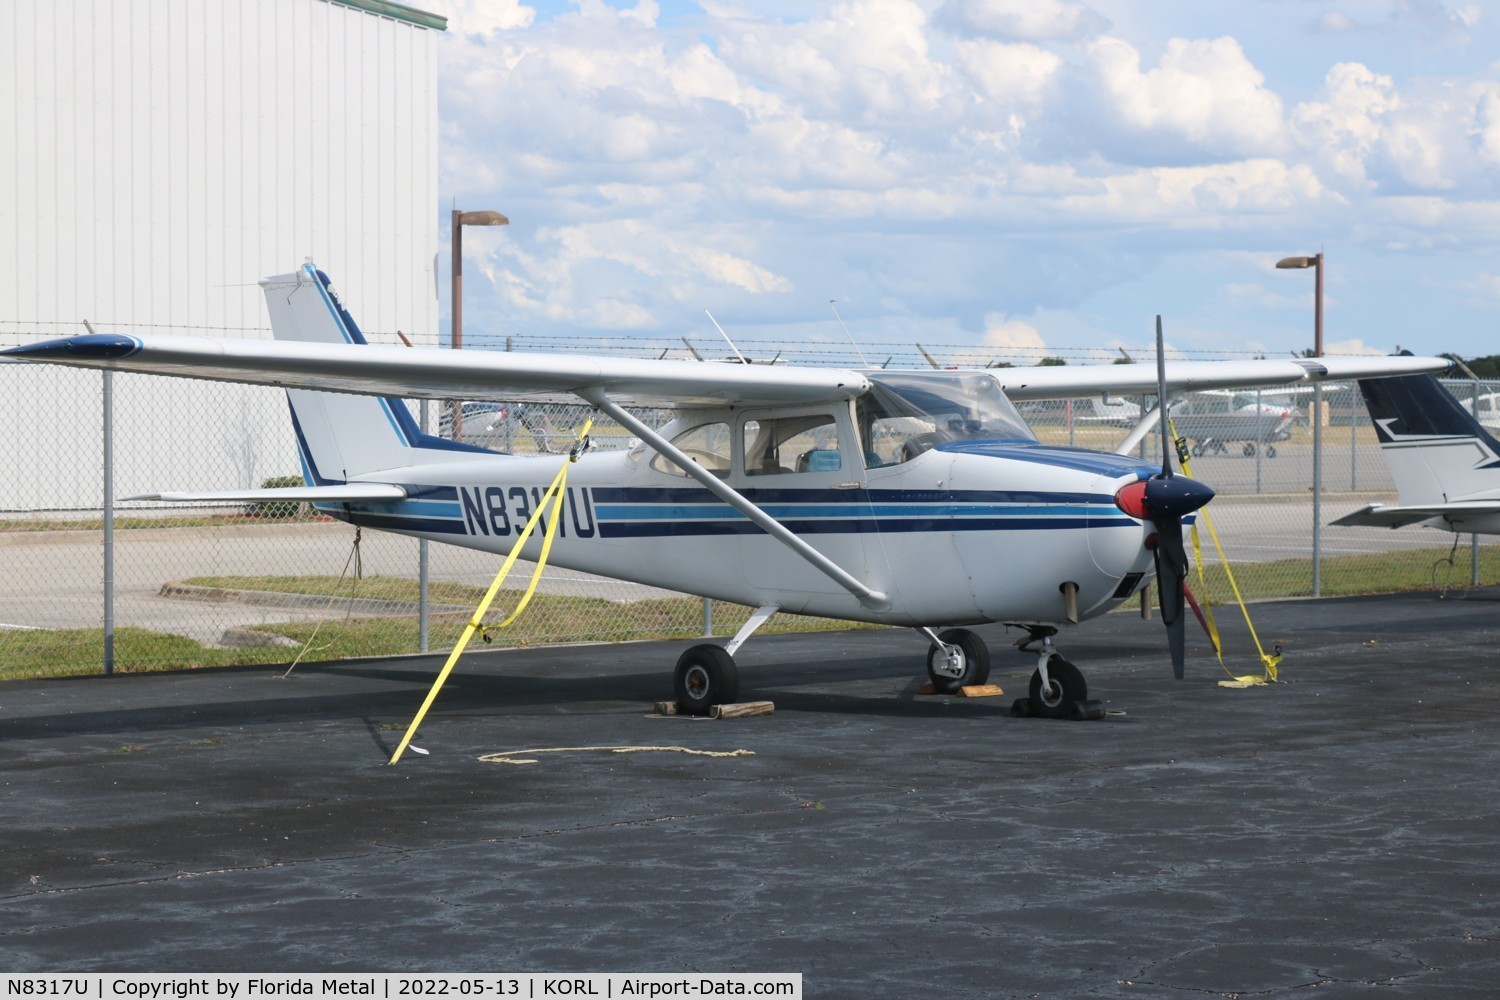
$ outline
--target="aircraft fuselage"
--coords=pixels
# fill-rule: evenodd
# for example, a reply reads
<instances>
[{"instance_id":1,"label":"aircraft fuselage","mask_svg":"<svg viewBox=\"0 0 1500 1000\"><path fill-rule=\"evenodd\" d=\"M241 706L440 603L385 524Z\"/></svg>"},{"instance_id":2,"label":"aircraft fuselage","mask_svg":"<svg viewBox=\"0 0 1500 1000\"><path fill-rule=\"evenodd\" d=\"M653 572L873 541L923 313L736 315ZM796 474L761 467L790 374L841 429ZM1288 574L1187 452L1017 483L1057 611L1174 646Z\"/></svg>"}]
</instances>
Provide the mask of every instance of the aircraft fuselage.
<instances>
[{"instance_id":1,"label":"aircraft fuselage","mask_svg":"<svg viewBox=\"0 0 1500 1000\"><path fill-rule=\"evenodd\" d=\"M1122 512L1113 500L1118 489L1155 471L1131 459L1019 442L969 442L931 450L896 467L764 477L728 477L735 488L855 577L892 598L889 610L874 611L695 481L653 468L649 453L617 451L585 454L571 466L549 562L558 566L753 606L774 604L786 611L900 625L939 625L984 622L1061 623L1066 615L1065 582L1077 583L1079 619L1103 613L1129 597L1152 575L1152 555L1143 543L1152 528ZM356 524L501 554L509 552L566 458L555 455L485 459L412 467L410 483L389 469L379 479L407 486L410 498L399 502L319 505L324 512ZM523 549L523 556L535 560L542 544L540 527Z\"/></svg>"}]
</instances>

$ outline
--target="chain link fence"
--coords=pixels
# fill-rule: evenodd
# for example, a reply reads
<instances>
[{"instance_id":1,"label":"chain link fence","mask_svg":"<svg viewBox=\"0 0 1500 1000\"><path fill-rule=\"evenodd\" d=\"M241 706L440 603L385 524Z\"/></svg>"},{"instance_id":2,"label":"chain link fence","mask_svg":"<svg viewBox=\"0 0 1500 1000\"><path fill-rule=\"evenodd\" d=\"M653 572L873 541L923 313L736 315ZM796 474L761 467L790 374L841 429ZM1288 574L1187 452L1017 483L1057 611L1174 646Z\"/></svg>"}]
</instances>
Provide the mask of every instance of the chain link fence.
<instances>
[{"instance_id":1,"label":"chain link fence","mask_svg":"<svg viewBox=\"0 0 1500 1000\"><path fill-rule=\"evenodd\" d=\"M115 497L175 488L228 489L302 482L286 400L281 390L124 374L110 377L113 454L105 455L104 378L100 373L0 362L0 414L14 445L0 456L0 678L209 666L417 653L451 648L499 566L492 554L354 528L297 504L181 506L104 499L107 468ZM1209 511L1240 588L1249 599L1313 593L1313 473L1310 401L1267 393L1199 396L1200 410L1259 404L1280 414L1272 431L1214 428L1202 413L1174 413L1195 476L1219 491ZM1327 527L1326 521L1370 502L1395 502L1395 492L1356 390L1334 386L1324 392L1319 589L1324 594L1467 585L1500 577L1500 552L1441 531ZM518 645L732 634L750 610L549 566L530 609L495 642ZM462 439L515 454L564 454L586 414L583 406L467 403L459 413ZM1041 441L1109 451L1121 444L1139 400L1028 404L1022 410ZM1225 564L1202 533L1209 600L1227 600ZM1495 385L1455 382L1449 388L1484 415L1499 396ZM451 434L455 407L413 404L413 415L439 433ZM532 567L519 563L490 618L514 605ZM777 615L770 629L848 628L847 623ZM625 430L595 421L596 447L626 447ZM849 358L813 347L795 361L851 363ZM1146 460L1160 463L1160 436L1153 434L1137 450ZM637 412L654 427L668 414Z\"/></svg>"}]
</instances>

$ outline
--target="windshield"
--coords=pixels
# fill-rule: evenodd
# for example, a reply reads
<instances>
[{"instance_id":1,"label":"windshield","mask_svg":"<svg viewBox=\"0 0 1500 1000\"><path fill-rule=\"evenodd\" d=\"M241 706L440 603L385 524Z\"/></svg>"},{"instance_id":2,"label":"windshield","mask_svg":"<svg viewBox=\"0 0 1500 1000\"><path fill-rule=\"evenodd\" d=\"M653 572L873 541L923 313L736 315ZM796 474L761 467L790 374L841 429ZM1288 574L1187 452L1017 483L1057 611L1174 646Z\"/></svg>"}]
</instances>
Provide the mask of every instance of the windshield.
<instances>
[{"instance_id":1,"label":"windshield","mask_svg":"<svg viewBox=\"0 0 1500 1000\"><path fill-rule=\"evenodd\" d=\"M1034 435L991 375L973 372L894 373L881 371L865 373L872 383L870 391L859 398L855 407L868 467L897 464L909 460L937 445L959 440L1008 440L1035 441Z\"/></svg>"}]
</instances>

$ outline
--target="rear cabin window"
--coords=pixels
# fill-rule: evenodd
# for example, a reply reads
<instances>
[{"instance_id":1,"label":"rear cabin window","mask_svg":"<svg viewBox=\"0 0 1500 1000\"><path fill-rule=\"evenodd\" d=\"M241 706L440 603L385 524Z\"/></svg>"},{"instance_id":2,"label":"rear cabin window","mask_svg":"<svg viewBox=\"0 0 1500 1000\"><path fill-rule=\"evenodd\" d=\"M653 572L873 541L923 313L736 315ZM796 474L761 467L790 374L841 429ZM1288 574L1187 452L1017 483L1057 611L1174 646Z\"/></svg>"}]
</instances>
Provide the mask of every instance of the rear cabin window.
<instances>
[{"instance_id":1,"label":"rear cabin window","mask_svg":"<svg viewBox=\"0 0 1500 1000\"><path fill-rule=\"evenodd\" d=\"M722 478L728 475L731 462L731 430L727 423L718 422L694 426L680 433L673 438L671 443L697 464ZM683 477L689 475L666 455L658 454L650 463L653 470Z\"/></svg>"}]
</instances>

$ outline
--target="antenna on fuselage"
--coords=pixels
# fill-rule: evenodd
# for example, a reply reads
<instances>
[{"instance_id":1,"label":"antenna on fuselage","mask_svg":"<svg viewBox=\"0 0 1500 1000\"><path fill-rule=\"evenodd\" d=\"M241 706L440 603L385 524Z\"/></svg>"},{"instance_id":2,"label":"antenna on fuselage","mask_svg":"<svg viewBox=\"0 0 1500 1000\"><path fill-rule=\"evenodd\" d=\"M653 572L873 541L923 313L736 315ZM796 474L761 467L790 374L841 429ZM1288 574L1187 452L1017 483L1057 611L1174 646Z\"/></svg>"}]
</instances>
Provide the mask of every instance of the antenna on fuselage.
<instances>
[{"instance_id":1,"label":"antenna on fuselage","mask_svg":"<svg viewBox=\"0 0 1500 1000\"><path fill-rule=\"evenodd\" d=\"M829 302L830 307L839 323L857 354L860 358L863 366L868 368L870 366L868 361L835 307L836 300L831 299Z\"/></svg>"},{"instance_id":2,"label":"antenna on fuselage","mask_svg":"<svg viewBox=\"0 0 1500 1000\"><path fill-rule=\"evenodd\" d=\"M727 334L714 318L707 308L705 307L704 311L731 349L740 363L745 364L750 363L739 351Z\"/></svg>"}]
</instances>

